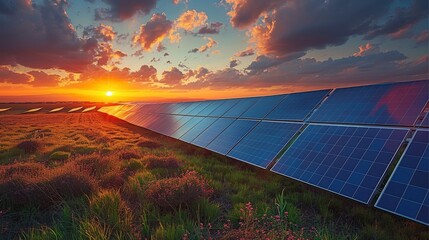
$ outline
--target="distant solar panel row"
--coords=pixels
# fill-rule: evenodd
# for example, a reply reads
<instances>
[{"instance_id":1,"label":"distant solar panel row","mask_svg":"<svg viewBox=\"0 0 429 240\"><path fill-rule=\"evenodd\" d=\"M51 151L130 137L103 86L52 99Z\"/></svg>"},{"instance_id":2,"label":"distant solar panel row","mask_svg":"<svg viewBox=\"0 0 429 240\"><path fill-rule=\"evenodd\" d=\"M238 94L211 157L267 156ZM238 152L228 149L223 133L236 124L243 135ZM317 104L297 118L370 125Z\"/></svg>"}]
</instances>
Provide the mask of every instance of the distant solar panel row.
<instances>
[{"instance_id":1,"label":"distant solar panel row","mask_svg":"<svg viewBox=\"0 0 429 240\"><path fill-rule=\"evenodd\" d=\"M262 168L269 168L274 163L271 171L366 204L371 202L411 127L421 129L427 129L429 115L425 117L422 123L416 123L429 100L429 80L401 83L376 85L341 89L327 90L263 97L166 104L136 104L111 107L105 107L99 110L134 124ZM428 189L429 163L427 146L428 132L418 130L400 163L377 202L377 207L428 225L427 212L429 197ZM407 196L412 192L419 191L416 196ZM422 134L426 134L426 143L422 139ZM401 191L396 187L402 183ZM274 162L281 153L279 160Z\"/></svg>"}]
</instances>

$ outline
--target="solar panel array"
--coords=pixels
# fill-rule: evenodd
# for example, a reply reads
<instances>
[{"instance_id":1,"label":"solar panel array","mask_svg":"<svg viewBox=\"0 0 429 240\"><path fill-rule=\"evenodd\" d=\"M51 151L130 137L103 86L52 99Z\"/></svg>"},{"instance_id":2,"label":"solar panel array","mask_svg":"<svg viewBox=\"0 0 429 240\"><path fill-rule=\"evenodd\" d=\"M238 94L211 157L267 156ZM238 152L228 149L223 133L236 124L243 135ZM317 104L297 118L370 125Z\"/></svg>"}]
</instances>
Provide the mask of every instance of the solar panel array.
<instances>
[{"instance_id":1,"label":"solar panel array","mask_svg":"<svg viewBox=\"0 0 429 240\"><path fill-rule=\"evenodd\" d=\"M259 97L193 102L152 104L134 104L104 107L99 110L128 122L261 168L268 169L282 175L366 204L370 204L375 201L382 185L386 186L376 203L376 207L413 220L428 225L429 181L428 116L420 123L418 119L422 119L429 100L429 80L385 84ZM401 147L407 143L407 136L414 134L414 129L418 130L391 177L388 171L396 164L396 159L402 154Z\"/></svg>"}]
</instances>

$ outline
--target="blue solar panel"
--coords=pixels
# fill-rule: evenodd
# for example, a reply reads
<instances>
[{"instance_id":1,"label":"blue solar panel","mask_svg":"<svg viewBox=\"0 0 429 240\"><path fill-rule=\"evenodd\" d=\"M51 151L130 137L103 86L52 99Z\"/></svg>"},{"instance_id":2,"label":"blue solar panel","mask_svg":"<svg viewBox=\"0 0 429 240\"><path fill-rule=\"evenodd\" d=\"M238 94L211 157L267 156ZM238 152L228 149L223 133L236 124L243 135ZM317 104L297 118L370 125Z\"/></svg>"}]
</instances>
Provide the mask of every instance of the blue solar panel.
<instances>
[{"instance_id":1,"label":"blue solar panel","mask_svg":"<svg viewBox=\"0 0 429 240\"><path fill-rule=\"evenodd\" d=\"M204 119L200 121L187 132L182 136L179 138L182 140L189 143L190 142L191 142L199 135L205 130L212 124L216 121L216 118L204 118Z\"/></svg>"},{"instance_id":2,"label":"blue solar panel","mask_svg":"<svg viewBox=\"0 0 429 240\"><path fill-rule=\"evenodd\" d=\"M200 112L210 103L206 102L199 102L195 103L196 107L191 110L186 114L189 115L197 116L199 112Z\"/></svg>"},{"instance_id":3,"label":"blue solar panel","mask_svg":"<svg viewBox=\"0 0 429 240\"><path fill-rule=\"evenodd\" d=\"M384 189L377 202L376 207L421 223L429 226L429 131L417 131L407 148Z\"/></svg>"},{"instance_id":4,"label":"blue solar panel","mask_svg":"<svg viewBox=\"0 0 429 240\"><path fill-rule=\"evenodd\" d=\"M230 99L226 100L220 100L221 104L209 114L208 115L208 116L219 117L223 116L227 111L234 107L234 105L238 103L241 100L237 99Z\"/></svg>"},{"instance_id":5,"label":"blue solar panel","mask_svg":"<svg viewBox=\"0 0 429 240\"><path fill-rule=\"evenodd\" d=\"M259 167L266 168L272 162L275 157L281 150L292 138L302 126L303 124L278 122L260 122L257 126L238 143L227 155L228 156L232 157Z\"/></svg>"},{"instance_id":6,"label":"blue solar panel","mask_svg":"<svg viewBox=\"0 0 429 240\"><path fill-rule=\"evenodd\" d=\"M319 125L309 125L301 134L274 166L271 170L280 174L367 204L371 199L375 191L397 151L404 139L408 131L401 129L335 126Z\"/></svg>"},{"instance_id":7,"label":"blue solar panel","mask_svg":"<svg viewBox=\"0 0 429 240\"><path fill-rule=\"evenodd\" d=\"M429 97L429 81L417 81L411 82L377 85L340 89L336 89L333 93L310 118L309 120L313 122L359 123L368 124L378 124L395 125L412 126L421 112Z\"/></svg>"},{"instance_id":8,"label":"blue solar panel","mask_svg":"<svg viewBox=\"0 0 429 240\"><path fill-rule=\"evenodd\" d=\"M225 117L232 117L237 118L239 117L246 111L255 104L258 100L258 98L246 98L244 99L240 99L238 103L237 103L222 116Z\"/></svg>"},{"instance_id":9,"label":"blue solar panel","mask_svg":"<svg viewBox=\"0 0 429 240\"><path fill-rule=\"evenodd\" d=\"M227 128L230 125L234 122L234 119L228 118L219 118L212 124L206 129L197 137L191 143L201 147L205 147Z\"/></svg>"},{"instance_id":10,"label":"blue solar panel","mask_svg":"<svg viewBox=\"0 0 429 240\"><path fill-rule=\"evenodd\" d=\"M164 114L161 121L159 121L159 122L152 130L165 135L170 136L181 126L181 124L180 120L186 116L174 115Z\"/></svg>"},{"instance_id":11,"label":"blue solar panel","mask_svg":"<svg viewBox=\"0 0 429 240\"><path fill-rule=\"evenodd\" d=\"M260 97L256 103L240 116L240 118L249 118L262 119L269 113L284 99L286 95L278 95L276 96Z\"/></svg>"},{"instance_id":12,"label":"blue solar panel","mask_svg":"<svg viewBox=\"0 0 429 240\"><path fill-rule=\"evenodd\" d=\"M246 135L249 131L255 127L258 121L249 120L245 120L237 119L219 135L207 146L207 149L225 155Z\"/></svg>"},{"instance_id":13,"label":"blue solar panel","mask_svg":"<svg viewBox=\"0 0 429 240\"><path fill-rule=\"evenodd\" d=\"M330 90L321 90L319 91L308 92L300 93L296 93L287 95L275 109L269 113L266 119L277 120L294 120L303 121L313 110L324 98L328 94Z\"/></svg>"},{"instance_id":14,"label":"blue solar panel","mask_svg":"<svg viewBox=\"0 0 429 240\"><path fill-rule=\"evenodd\" d=\"M221 103L221 101L210 101L206 107L196 115L201 116L209 116L209 114L217 108Z\"/></svg>"},{"instance_id":15,"label":"blue solar panel","mask_svg":"<svg viewBox=\"0 0 429 240\"><path fill-rule=\"evenodd\" d=\"M179 114L184 115L190 115L190 111L191 112L198 107L201 103L202 102L190 102L192 103L187 103L188 107L184 108Z\"/></svg>"},{"instance_id":16,"label":"blue solar panel","mask_svg":"<svg viewBox=\"0 0 429 240\"><path fill-rule=\"evenodd\" d=\"M204 118L202 117L195 117L185 116L187 117L181 120L182 121L186 121L179 127L177 131L176 131L170 136L177 139L178 139L181 137L193 127Z\"/></svg>"}]
</instances>

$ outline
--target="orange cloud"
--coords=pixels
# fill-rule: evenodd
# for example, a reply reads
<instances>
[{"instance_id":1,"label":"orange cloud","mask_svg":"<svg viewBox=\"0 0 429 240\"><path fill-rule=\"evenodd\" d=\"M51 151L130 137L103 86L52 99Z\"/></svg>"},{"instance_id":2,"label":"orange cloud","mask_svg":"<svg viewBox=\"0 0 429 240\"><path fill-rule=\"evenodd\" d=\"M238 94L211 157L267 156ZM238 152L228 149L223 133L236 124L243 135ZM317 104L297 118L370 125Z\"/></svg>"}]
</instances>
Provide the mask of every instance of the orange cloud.
<instances>
[{"instance_id":1,"label":"orange cloud","mask_svg":"<svg viewBox=\"0 0 429 240\"><path fill-rule=\"evenodd\" d=\"M218 43L213 39L209 37L205 38L208 40L207 44L206 44L202 46L197 50L200 52L204 52L213 47Z\"/></svg>"},{"instance_id":2,"label":"orange cloud","mask_svg":"<svg viewBox=\"0 0 429 240\"><path fill-rule=\"evenodd\" d=\"M208 18L208 17L205 12L198 12L195 10L188 10L182 14L176 21L176 27L179 28L183 29L187 31L191 31L198 27L199 27L205 24Z\"/></svg>"},{"instance_id":3,"label":"orange cloud","mask_svg":"<svg viewBox=\"0 0 429 240\"><path fill-rule=\"evenodd\" d=\"M354 53L353 56L363 56L365 53L374 48L374 46L370 43L365 44L367 45L360 45L359 48L359 52Z\"/></svg>"},{"instance_id":4,"label":"orange cloud","mask_svg":"<svg viewBox=\"0 0 429 240\"><path fill-rule=\"evenodd\" d=\"M172 29L173 25L171 21L167 19L165 13L157 13L153 14L149 21L145 24L141 25L139 33L133 36L133 45L141 45L142 48L146 50L150 50L153 46L163 41L164 38L169 35Z\"/></svg>"}]
</instances>

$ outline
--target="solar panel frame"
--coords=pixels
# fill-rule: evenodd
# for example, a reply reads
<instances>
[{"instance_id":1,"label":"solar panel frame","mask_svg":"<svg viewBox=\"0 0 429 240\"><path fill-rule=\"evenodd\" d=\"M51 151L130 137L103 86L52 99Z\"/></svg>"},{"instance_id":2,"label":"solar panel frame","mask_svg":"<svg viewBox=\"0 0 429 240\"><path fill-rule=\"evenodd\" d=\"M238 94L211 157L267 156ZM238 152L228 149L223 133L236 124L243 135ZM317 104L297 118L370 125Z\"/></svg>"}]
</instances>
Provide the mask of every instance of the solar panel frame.
<instances>
[{"instance_id":1,"label":"solar panel frame","mask_svg":"<svg viewBox=\"0 0 429 240\"><path fill-rule=\"evenodd\" d=\"M235 119L233 123L225 129L209 143L206 147L207 149L222 155L226 155L236 144L256 126L260 121L258 120Z\"/></svg>"},{"instance_id":2,"label":"solar panel frame","mask_svg":"<svg viewBox=\"0 0 429 240\"><path fill-rule=\"evenodd\" d=\"M404 151L377 200L374 207L391 213L420 223L429 226L429 143L429 129L418 129L415 133ZM385 200L390 201L394 201L398 200L396 203L395 209L391 209L390 206L381 206ZM413 210L412 208L402 209L403 204L411 204L415 206L415 217L411 216ZM415 177L421 177L425 176L425 182L415 181L412 183ZM424 150L418 149L418 144L426 145L425 146ZM418 218L421 214L419 213L426 214L426 219ZM418 182L420 184L427 184L424 186L420 186L414 185ZM426 172L426 176L421 174L420 172ZM421 137L417 135L424 134L425 136Z\"/></svg>"},{"instance_id":3,"label":"solar panel frame","mask_svg":"<svg viewBox=\"0 0 429 240\"><path fill-rule=\"evenodd\" d=\"M265 169L269 166L280 152L298 132L304 124L300 123L284 122L262 121L247 134L228 152L227 156L258 167Z\"/></svg>"},{"instance_id":4,"label":"solar panel frame","mask_svg":"<svg viewBox=\"0 0 429 240\"><path fill-rule=\"evenodd\" d=\"M385 175L395 156L398 152L408 132L407 128L393 128L368 126L335 125L331 124L309 124L294 142L283 154L271 169L271 171L281 175L304 183L362 203L367 204L373 199L377 189ZM323 134L319 141L323 142L325 146L320 146L317 141L307 141L304 147L298 147L301 142L306 140L307 136L312 140L317 137L317 133L311 132L311 128L316 128L320 127ZM332 131L332 128L336 128L343 132L337 139L334 145L328 149L327 146L332 136L325 136L327 132ZM368 194L367 189L371 189L361 185L364 183L373 185L373 190L365 200L354 197L358 192L362 194ZM387 139L385 143L376 136L383 137L390 131L389 137L392 135L398 138L397 140ZM384 146L389 147L387 140L391 144L395 144L396 141L397 146L392 146L393 150L383 152ZM348 196L346 186L350 188L357 186L352 195ZM358 139L347 138L344 133L352 133L357 135ZM363 141L366 134L374 136L366 138L372 139L370 143ZM321 162L316 162L319 154L326 154ZM335 162L343 164L335 170L333 166ZM377 168L383 168L384 170L376 176L374 171L378 171ZM370 146L379 147L382 143L381 150L371 149ZM325 178L333 178L327 187L317 185L327 184L330 179ZM330 187L335 188L342 184L339 190L328 189ZM285 161L294 157L291 163L286 164ZM324 171L323 175L316 174L317 170ZM376 158L372 162L368 163L374 155ZM384 157L384 167L382 161L377 159ZM316 170L308 171L306 170L310 168L314 168ZM308 161L304 161L307 157L312 158ZM287 173L288 170L293 171L293 174ZM331 165L323 164L331 161ZM309 181L314 181L318 180L316 184ZM302 165L306 169L299 168ZM312 149L320 150L313 152ZM375 129L379 131L374 134ZM296 173L299 177L292 175ZM300 151L304 148L307 151ZM343 190L347 193L339 192Z\"/></svg>"},{"instance_id":5,"label":"solar panel frame","mask_svg":"<svg viewBox=\"0 0 429 240\"><path fill-rule=\"evenodd\" d=\"M426 115L422 121L420 125L420 126L425 127L429 127L429 112L427 112Z\"/></svg>"},{"instance_id":6,"label":"solar panel frame","mask_svg":"<svg viewBox=\"0 0 429 240\"><path fill-rule=\"evenodd\" d=\"M322 123L336 123L359 124L399 126L413 126L421 112L428 99L429 85L429 80L405 82L373 85L335 89L332 93L308 119L309 122Z\"/></svg>"},{"instance_id":7,"label":"solar panel frame","mask_svg":"<svg viewBox=\"0 0 429 240\"><path fill-rule=\"evenodd\" d=\"M295 93L289 94L264 118L269 120L296 121L304 121L313 111L325 98L329 93L333 89L325 89L327 90L322 90L307 92Z\"/></svg>"}]
</instances>

